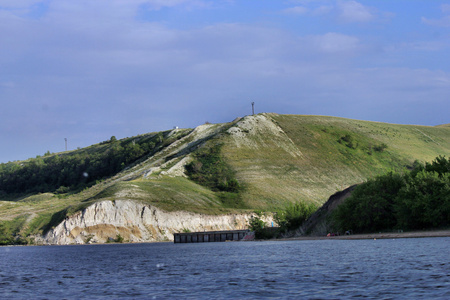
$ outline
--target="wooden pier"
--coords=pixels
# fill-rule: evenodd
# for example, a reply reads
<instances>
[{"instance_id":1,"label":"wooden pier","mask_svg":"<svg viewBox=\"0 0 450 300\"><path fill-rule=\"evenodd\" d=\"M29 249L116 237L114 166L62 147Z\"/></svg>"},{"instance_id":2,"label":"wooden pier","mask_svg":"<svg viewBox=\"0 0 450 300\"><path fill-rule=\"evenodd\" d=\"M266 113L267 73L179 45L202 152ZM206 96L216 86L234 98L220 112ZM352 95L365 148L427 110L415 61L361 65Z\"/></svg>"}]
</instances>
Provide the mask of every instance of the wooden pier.
<instances>
[{"instance_id":1,"label":"wooden pier","mask_svg":"<svg viewBox=\"0 0 450 300\"><path fill-rule=\"evenodd\" d=\"M249 230L229 230L227 231L220 231L198 232L178 233L174 233L174 243L191 243L214 242L237 241L248 240L254 240L254 234Z\"/></svg>"}]
</instances>

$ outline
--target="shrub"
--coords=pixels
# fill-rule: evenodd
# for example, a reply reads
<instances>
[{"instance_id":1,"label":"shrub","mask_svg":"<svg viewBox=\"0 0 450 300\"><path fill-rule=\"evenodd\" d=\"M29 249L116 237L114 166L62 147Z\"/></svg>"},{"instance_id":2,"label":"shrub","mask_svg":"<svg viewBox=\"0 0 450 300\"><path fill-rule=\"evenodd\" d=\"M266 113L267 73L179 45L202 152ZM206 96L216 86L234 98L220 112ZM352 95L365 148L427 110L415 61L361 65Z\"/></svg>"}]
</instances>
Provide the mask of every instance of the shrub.
<instances>
[{"instance_id":1,"label":"shrub","mask_svg":"<svg viewBox=\"0 0 450 300\"><path fill-rule=\"evenodd\" d=\"M250 218L249 225L250 230L255 231L255 232L259 231L263 228L265 227L266 223L262 220L260 216L253 216Z\"/></svg>"},{"instance_id":2,"label":"shrub","mask_svg":"<svg viewBox=\"0 0 450 300\"><path fill-rule=\"evenodd\" d=\"M377 152L383 152L388 146L384 143L377 145L372 148Z\"/></svg>"},{"instance_id":3,"label":"shrub","mask_svg":"<svg viewBox=\"0 0 450 300\"><path fill-rule=\"evenodd\" d=\"M234 170L228 165L221 155L222 144L218 144L214 146L200 150L194 155L194 159L184 167L189 178L194 181L215 191L219 191L236 193L240 191L241 187L239 183L236 179Z\"/></svg>"},{"instance_id":4,"label":"shrub","mask_svg":"<svg viewBox=\"0 0 450 300\"><path fill-rule=\"evenodd\" d=\"M124 242L124 238L119 234L117 234L115 240L114 238L114 242L118 243L122 243Z\"/></svg>"},{"instance_id":5,"label":"shrub","mask_svg":"<svg viewBox=\"0 0 450 300\"><path fill-rule=\"evenodd\" d=\"M262 215L261 213L256 213L257 214L256 216L252 216L250 220L249 221L249 226L250 230L255 232L255 238L258 239L268 239L276 237L278 235L278 231L271 230L273 229L269 227L266 227L266 223L261 219Z\"/></svg>"},{"instance_id":6,"label":"shrub","mask_svg":"<svg viewBox=\"0 0 450 300\"><path fill-rule=\"evenodd\" d=\"M290 203L284 211L278 212L274 215L274 220L279 226L281 231L284 232L297 229L317 210L317 206L313 203L298 202L294 204Z\"/></svg>"},{"instance_id":7,"label":"shrub","mask_svg":"<svg viewBox=\"0 0 450 300\"><path fill-rule=\"evenodd\" d=\"M354 142L353 138L350 134L346 134L346 135L341 137L338 141L339 143L343 144L349 148L354 149L358 148L357 147L357 143Z\"/></svg>"}]
</instances>

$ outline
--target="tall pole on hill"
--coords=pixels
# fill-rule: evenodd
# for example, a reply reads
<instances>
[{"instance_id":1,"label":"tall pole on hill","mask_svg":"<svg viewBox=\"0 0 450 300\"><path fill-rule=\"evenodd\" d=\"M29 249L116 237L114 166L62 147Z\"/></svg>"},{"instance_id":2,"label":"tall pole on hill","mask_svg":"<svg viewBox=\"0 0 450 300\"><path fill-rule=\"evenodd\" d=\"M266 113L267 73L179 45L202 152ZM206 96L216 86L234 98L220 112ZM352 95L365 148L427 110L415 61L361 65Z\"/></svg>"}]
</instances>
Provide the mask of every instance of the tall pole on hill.
<instances>
[{"instance_id":1,"label":"tall pole on hill","mask_svg":"<svg viewBox=\"0 0 450 300\"><path fill-rule=\"evenodd\" d=\"M255 102L250 103L252 104L252 115L254 115L254 106Z\"/></svg>"},{"instance_id":2,"label":"tall pole on hill","mask_svg":"<svg viewBox=\"0 0 450 300\"><path fill-rule=\"evenodd\" d=\"M64 138L65 142L65 151L67 151L67 138Z\"/></svg>"}]
</instances>

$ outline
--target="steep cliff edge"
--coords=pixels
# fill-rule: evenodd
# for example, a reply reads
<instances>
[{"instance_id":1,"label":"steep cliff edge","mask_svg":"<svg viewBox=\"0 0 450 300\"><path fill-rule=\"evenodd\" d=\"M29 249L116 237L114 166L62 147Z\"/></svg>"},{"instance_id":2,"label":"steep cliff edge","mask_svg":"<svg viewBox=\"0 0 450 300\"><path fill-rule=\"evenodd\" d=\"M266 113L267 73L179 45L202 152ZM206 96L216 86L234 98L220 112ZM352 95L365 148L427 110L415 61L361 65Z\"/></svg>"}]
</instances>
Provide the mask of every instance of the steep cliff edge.
<instances>
[{"instance_id":1,"label":"steep cliff edge","mask_svg":"<svg viewBox=\"0 0 450 300\"><path fill-rule=\"evenodd\" d=\"M247 228L248 221L251 216L247 214L233 214L213 216L186 212L166 212L151 205L129 200L118 200L114 201L104 201L98 202L67 218L44 236L36 238L36 244L52 244L63 245L72 244L103 243L113 240L119 235L127 242L142 242L173 241L173 233L189 230L193 231L228 230Z\"/></svg>"},{"instance_id":2,"label":"steep cliff edge","mask_svg":"<svg viewBox=\"0 0 450 300\"><path fill-rule=\"evenodd\" d=\"M333 231L333 227L332 220L330 219L333 212L337 207L339 205L349 197L357 185L354 185L349 187L342 191L337 192L330 197L327 202L314 213L297 231L294 235L297 236L302 236L306 235L313 236L324 236L331 231Z\"/></svg>"}]
</instances>

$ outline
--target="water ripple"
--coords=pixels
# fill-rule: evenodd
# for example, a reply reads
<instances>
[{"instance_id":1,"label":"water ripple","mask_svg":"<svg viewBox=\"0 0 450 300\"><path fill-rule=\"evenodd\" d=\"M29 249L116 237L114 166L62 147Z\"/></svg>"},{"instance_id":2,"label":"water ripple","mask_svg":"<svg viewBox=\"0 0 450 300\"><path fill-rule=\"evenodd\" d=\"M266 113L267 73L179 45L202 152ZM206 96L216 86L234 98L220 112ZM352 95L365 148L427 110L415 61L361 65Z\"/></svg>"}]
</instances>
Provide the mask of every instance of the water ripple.
<instances>
[{"instance_id":1,"label":"water ripple","mask_svg":"<svg viewBox=\"0 0 450 300\"><path fill-rule=\"evenodd\" d=\"M450 261L448 253L450 238L425 239L340 241L336 240L230 243L174 244L170 243L148 244L29 247L8 247L8 251L0 251L0 297L6 299L42 298L51 299L76 299L80 298L99 299L155 299L170 298L196 299L281 298L338 299L356 297L373 299L416 298L450 299Z\"/></svg>"}]
</instances>

